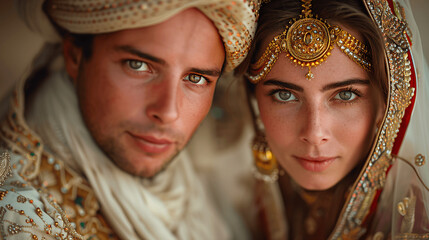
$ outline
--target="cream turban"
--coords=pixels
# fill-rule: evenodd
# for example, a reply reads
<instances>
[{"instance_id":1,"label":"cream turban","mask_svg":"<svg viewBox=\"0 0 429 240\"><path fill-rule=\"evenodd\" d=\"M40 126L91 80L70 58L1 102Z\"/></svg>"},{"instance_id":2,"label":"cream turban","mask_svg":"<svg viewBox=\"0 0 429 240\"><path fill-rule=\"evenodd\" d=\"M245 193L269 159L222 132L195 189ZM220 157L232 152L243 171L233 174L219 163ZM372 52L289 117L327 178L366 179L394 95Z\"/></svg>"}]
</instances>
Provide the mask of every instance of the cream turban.
<instances>
[{"instance_id":1,"label":"cream turban","mask_svg":"<svg viewBox=\"0 0 429 240\"><path fill-rule=\"evenodd\" d=\"M259 6L259 0L239 0L235 1L227 0L122 0L118 1L100 0L74 1L70 0L47 0L45 8L46 12L55 23L72 33L88 34L107 33L127 29L143 27L153 25L164 21L185 9L193 7L197 8L213 21L223 39L226 52L227 64L226 70L231 70L241 63L248 52L255 29ZM31 30L40 33L47 41L54 42L60 39L42 8L46 0L18 0L17 7L20 14Z\"/></svg>"}]
</instances>

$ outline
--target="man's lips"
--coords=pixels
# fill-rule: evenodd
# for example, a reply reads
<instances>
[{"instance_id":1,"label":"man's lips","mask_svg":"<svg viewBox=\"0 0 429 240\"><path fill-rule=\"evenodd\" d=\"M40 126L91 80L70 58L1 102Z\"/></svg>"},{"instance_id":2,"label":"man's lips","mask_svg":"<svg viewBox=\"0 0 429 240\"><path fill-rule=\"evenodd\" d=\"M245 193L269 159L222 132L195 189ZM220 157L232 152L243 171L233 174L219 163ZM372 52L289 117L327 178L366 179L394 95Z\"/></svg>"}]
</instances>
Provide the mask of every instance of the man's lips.
<instances>
[{"instance_id":1,"label":"man's lips","mask_svg":"<svg viewBox=\"0 0 429 240\"><path fill-rule=\"evenodd\" d=\"M158 138L154 136L150 135L139 135L131 133L129 133L129 134L140 149L147 153L161 153L167 151L174 143L175 142L167 138Z\"/></svg>"},{"instance_id":2,"label":"man's lips","mask_svg":"<svg viewBox=\"0 0 429 240\"><path fill-rule=\"evenodd\" d=\"M338 157L311 157L307 156L303 157L294 156L295 159L300 163L303 168L309 171L316 172L321 172L327 169L337 158Z\"/></svg>"},{"instance_id":3,"label":"man's lips","mask_svg":"<svg viewBox=\"0 0 429 240\"><path fill-rule=\"evenodd\" d=\"M148 142L155 144L170 144L174 142L166 138L159 138L149 135L140 135L130 134L133 136L139 139L141 139Z\"/></svg>"}]
</instances>

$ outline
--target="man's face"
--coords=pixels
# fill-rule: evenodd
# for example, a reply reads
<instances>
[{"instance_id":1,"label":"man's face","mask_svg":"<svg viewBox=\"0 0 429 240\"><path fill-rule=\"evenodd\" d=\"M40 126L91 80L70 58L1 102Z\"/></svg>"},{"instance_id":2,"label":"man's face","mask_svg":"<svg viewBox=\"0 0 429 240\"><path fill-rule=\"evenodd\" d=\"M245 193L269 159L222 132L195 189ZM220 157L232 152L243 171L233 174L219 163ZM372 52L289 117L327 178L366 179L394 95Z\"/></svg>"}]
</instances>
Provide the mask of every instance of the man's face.
<instances>
[{"instance_id":1,"label":"man's face","mask_svg":"<svg viewBox=\"0 0 429 240\"><path fill-rule=\"evenodd\" d=\"M74 80L77 88L79 103L84 120L95 141L106 154L122 169L132 174L145 177L154 176L184 147L200 123L209 111L216 83L220 74L225 57L223 44L216 28L208 18L196 9L188 9L162 23L148 27L127 30L106 34L96 35L93 42L92 55L87 61L79 57L77 68L67 66L67 70ZM71 65L68 60L66 56L66 64Z\"/></svg>"}]
</instances>

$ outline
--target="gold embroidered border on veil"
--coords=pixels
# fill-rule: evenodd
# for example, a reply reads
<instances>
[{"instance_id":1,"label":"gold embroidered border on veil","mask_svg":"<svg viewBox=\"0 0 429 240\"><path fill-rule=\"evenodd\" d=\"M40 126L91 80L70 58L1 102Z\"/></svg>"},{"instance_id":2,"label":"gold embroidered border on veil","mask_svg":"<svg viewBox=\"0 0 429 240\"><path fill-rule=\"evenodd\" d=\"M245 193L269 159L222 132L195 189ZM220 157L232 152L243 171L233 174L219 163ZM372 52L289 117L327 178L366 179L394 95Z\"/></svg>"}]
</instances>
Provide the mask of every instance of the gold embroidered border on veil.
<instances>
[{"instance_id":1,"label":"gold embroidered border on veil","mask_svg":"<svg viewBox=\"0 0 429 240\"><path fill-rule=\"evenodd\" d=\"M423 163L422 157L418 158L418 151L425 151L427 157L427 149L403 149L409 145L401 147L401 143L409 141L412 137L406 131L412 116L415 99L416 87L423 86L421 93L417 88L417 94L423 93L427 89L427 77L417 72L415 63L410 40L413 39L407 25L402 6L407 4L403 1L381 0L364 0L364 4L377 27L381 30L385 43L385 55L388 68L389 92L386 111L383 122L377 134L376 140L364 166L350 193L330 239L356 239L362 236L367 230L361 229L360 225L371 212L371 208L379 199L380 190L385 186L386 180L393 163L403 160L395 155L407 151L416 156L415 164L412 158L408 163L416 174L419 181L423 199L427 199L428 188L422 177L423 169L427 169L428 165ZM404 229L397 229L397 210L401 216L405 216L405 211L400 207L405 206L403 202L394 203L394 207L389 206L389 211L392 215L391 222L384 223L391 227L391 237L400 238L405 236L424 237L429 237L428 233L421 235L413 233L403 233ZM397 183L406 179L400 179L401 174L395 175ZM421 68L417 70L423 71L427 67L423 61ZM426 127L421 133L428 134ZM396 166L395 171L405 171L405 169L400 170ZM412 203L406 198L407 206ZM424 207L428 211L427 200ZM383 191L395 191L390 188ZM382 237L382 232L376 232ZM411 226L408 231L413 231ZM426 171L426 180L428 172Z\"/></svg>"}]
</instances>

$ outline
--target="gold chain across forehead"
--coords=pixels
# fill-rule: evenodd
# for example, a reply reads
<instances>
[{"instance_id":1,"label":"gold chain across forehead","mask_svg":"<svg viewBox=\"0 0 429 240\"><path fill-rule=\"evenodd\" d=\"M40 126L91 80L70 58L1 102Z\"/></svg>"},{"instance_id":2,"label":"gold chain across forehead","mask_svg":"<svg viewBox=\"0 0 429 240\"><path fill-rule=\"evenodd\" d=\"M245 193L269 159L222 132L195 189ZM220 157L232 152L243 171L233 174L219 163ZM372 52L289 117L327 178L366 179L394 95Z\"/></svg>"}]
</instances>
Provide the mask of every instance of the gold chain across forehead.
<instances>
[{"instance_id":1,"label":"gold chain across forehead","mask_svg":"<svg viewBox=\"0 0 429 240\"><path fill-rule=\"evenodd\" d=\"M366 71L370 71L371 65L368 60L369 59L367 47L343 29L337 26L331 26L324 20L313 16L311 12L311 0L302 0L303 4L302 14L298 20L294 19L290 21L283 32L272 40L262 56L258 61L250 66L250 72L246 75L250 81L255 84L265 77L270 71L277 60L280 53L284 52L293 62L303 67L308 67L309 71L306 75L306 79L310 80L314 77L310 67L320 65L329 55L335 44L352 60L362 66Z\"/></svg>"}]
</instances>

